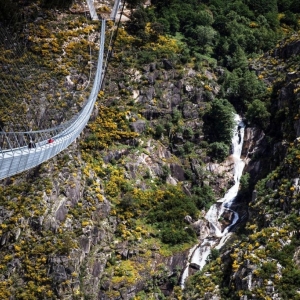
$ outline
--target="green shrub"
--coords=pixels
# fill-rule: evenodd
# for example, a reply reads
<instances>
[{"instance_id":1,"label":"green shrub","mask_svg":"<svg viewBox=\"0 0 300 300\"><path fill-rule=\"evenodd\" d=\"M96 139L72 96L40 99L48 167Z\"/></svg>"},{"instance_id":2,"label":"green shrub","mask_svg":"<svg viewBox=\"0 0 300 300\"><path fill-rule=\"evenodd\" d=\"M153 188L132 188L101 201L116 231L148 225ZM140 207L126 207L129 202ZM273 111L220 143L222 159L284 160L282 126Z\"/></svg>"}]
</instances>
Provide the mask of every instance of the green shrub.
<instances>
[{"instance_id":1,"label":"green shrub","mask_svg":"<svg viewBox=\"0 0 300 300\"><path fill-rule=\"evenodd\" d=\"M215 202L216 199L215 198L213 191L211 187L205 184L202 187L198 186L194 186L192 189L193 198L195 203L195 204L199 210L205 208L207 209L211 204Z\"/></svg>"},{"instance_id":2,"label":"green shrub","mask_svg":"<svg viewBox=\"0 0 300 300\"><path fill-rule=\"evenodd\" d=\"M173 224L169 225L168 225L161 230L161 236L162 242L166 243L167 244L173 245L191 242L191 241L195 240L196 236L196 235L193 229L191 229L179 227Z\"/></svg>"},{"instance_id":3,"label":"green shrub","mask_svg":"<svg viewBox=\"0 0 300 300\"><path fill-rule=\"evenodd\" d=\"M164 127L160 124L158 124L155 128L155 132L154 134L156 138L161 138L164 131Z\"/></svg>"},{"instance_id":4,"label":"green shrub","mask_svg":"<svg viewBox=\"0 0 300 300\"><path fill-rule=\"evenodd\" d=\"M256 99L249 105L246 113L246 117L247 121L256 125L263 129L265 129L267 126L269 122L270 114L267 109L265 103L257 99Z\"/></svg>"},{"instance_id":5,"label":"green shrub","mask_svg":"<svg viewBox=\"0 0 300 300\"><path fill-rule=\"evenodd\" d=\"M209 145L208 154L211 158L220 162L224 161L225 159L229 154L229 146L227 145L223 142L215 142Z\"/></svg>"}]
</instances>

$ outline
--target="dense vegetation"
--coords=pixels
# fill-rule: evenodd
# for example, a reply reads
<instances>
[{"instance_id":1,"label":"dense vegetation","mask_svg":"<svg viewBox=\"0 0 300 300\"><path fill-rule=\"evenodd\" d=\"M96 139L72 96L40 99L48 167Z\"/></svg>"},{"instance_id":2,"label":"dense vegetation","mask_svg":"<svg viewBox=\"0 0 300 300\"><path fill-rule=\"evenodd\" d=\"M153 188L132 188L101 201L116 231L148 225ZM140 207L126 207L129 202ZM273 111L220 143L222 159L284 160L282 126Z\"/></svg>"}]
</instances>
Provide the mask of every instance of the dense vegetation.
<instances>
[{"instance_id":1,"label":"dense vegetation","mask_svg":"<svg viewBox=\"0 0 300 300\"><path fill-rule=\"evenodd\" d=\"M226 68L219 80L222 85L220 96L229 100L235 107L239 113L246 114L249 108L250 110L247 115L250 121L262 127L267 126L268 120L267 101L251 103L255 100L261 100L268 97L265 86L248 67L247 59L251 58L274 47L279 39L290 29L294 30L298 29L297 15L300 11L299 1L201 1L200 5L197 1L183 1L172 0L168 1L152 1L153 6L146 9L140 6L133 13L133 17L127 27L129 32L138 37L137 43L143 45L151 41L157 41L157 37L161 34L169 34L187 46L181 48L180 61L184 63L193 59L196 66L204 61L210 64L217 64ZM154 57L160 57L167 54L151 52L143 50L138 55L145 61L146 56L150 62ZM262 112L254 118L253 113L258 110ZM148 30L149 26L152 30L150 35ZM172 53L167 57L172 58Z\"/></svg>"}]
</instances>

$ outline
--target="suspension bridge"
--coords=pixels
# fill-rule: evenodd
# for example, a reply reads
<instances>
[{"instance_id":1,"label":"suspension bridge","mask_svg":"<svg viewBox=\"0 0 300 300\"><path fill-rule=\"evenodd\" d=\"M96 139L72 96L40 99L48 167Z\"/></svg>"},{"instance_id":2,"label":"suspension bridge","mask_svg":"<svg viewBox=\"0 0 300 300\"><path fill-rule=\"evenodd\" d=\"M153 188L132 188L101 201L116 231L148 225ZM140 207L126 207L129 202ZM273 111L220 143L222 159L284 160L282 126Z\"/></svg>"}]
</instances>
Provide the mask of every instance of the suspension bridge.
<instances>
[{"instance_id":1,"label":"suspension bridge","mask_svg":"<svg viewBox=\"0 0 300 300\"><path fill-rule=\"evenodd\" d=\"M99 92L101 88L107 63L107 58L104 62L104 51L106 27L106 18L101 18L100 46L97 61L97 67L92 88L88 98L81 110L69 120L57 126L46 129L31 131L14 131L8 132L4 130L0 131L0 180L22 172L37 166L53 157L65 149L78 138L85 127L92 113ZM93 0L87 0L88 7L90 12L91 19L95 21L99 20L98 16L95 9ZM116 0L113 8L111 12L110 19L115 22L117 11L120 5L120 0Z\"/></svg>"}]
</instances>

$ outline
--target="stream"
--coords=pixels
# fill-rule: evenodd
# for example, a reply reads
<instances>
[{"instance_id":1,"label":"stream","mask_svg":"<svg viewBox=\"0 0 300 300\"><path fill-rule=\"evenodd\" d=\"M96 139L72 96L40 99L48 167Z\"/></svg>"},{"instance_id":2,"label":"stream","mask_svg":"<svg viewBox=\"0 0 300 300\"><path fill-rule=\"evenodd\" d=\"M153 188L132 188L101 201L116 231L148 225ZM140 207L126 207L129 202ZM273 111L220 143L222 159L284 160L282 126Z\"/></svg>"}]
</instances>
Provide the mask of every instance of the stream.
<instances>
[{"instance_id":1,"label":"stream","mask_svg":"<svg viewBox=\"0 0 300 300\"><path fill-rule=\"evenodd\" d=\"M238 114L234 116L235 123L234 134L232 138L232 157L234 164L233 172L234 174L234 185L229 189L225 195L210 207L204 218L208 221L209 232L206 238L199 244L190 249L188 257L187 263L181 277L181 288L184 288L185 281L189 275L189 270L190 266L195 267L200 270L204 267L212 248L219 249L225 244L230 235L230 228L235 225L239 218L238 213L232 210L231 207L237 195L239 188L240 180L245 164L241 157L244 135L244 128L245 126ZM229 211L233 214L233 218L230 224L222 231L221 225L219 221L220 218L225 211Z\"/></svg>"}]
</instances>

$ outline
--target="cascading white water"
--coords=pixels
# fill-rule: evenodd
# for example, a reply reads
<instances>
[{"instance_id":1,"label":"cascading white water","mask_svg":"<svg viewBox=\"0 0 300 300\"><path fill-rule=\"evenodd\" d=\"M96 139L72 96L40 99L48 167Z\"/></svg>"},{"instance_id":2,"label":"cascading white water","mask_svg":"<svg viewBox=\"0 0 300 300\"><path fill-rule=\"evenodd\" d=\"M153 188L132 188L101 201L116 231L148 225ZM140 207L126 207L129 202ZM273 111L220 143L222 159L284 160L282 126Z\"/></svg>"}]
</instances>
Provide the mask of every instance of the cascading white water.
<instances>
[{"instance_id":1,"label":"cascading white water","mask_svg":"<svg viewBox=\"0 0 300 300\"><path fill-rule=\"evenodd\" d=\"M236 124L232 141L232 158L234 162L234 166L233 170L234 174L234 184L227 192L222 199L218 200L217 203L211 206L205 217L209 224L210 230L209 234L200 245L194 246L190 251L187 264L181 277L181 287L184 288L185 281L188 276L189 266L191 263L196 264L199 268L201 270L205 264L212 248L220 249L224 244L228 237L230 228L235 225L239 218L238 213L234 211L230 208L236 198L238 191L241 177L245 164L241 157L244 134L244 128L245 126L239 115L235 115L234 119ZM225 210L233 212L233 219L230 224L222 231L219 221L220 216L224 213Z\"/></svg>"}]
</instances>

